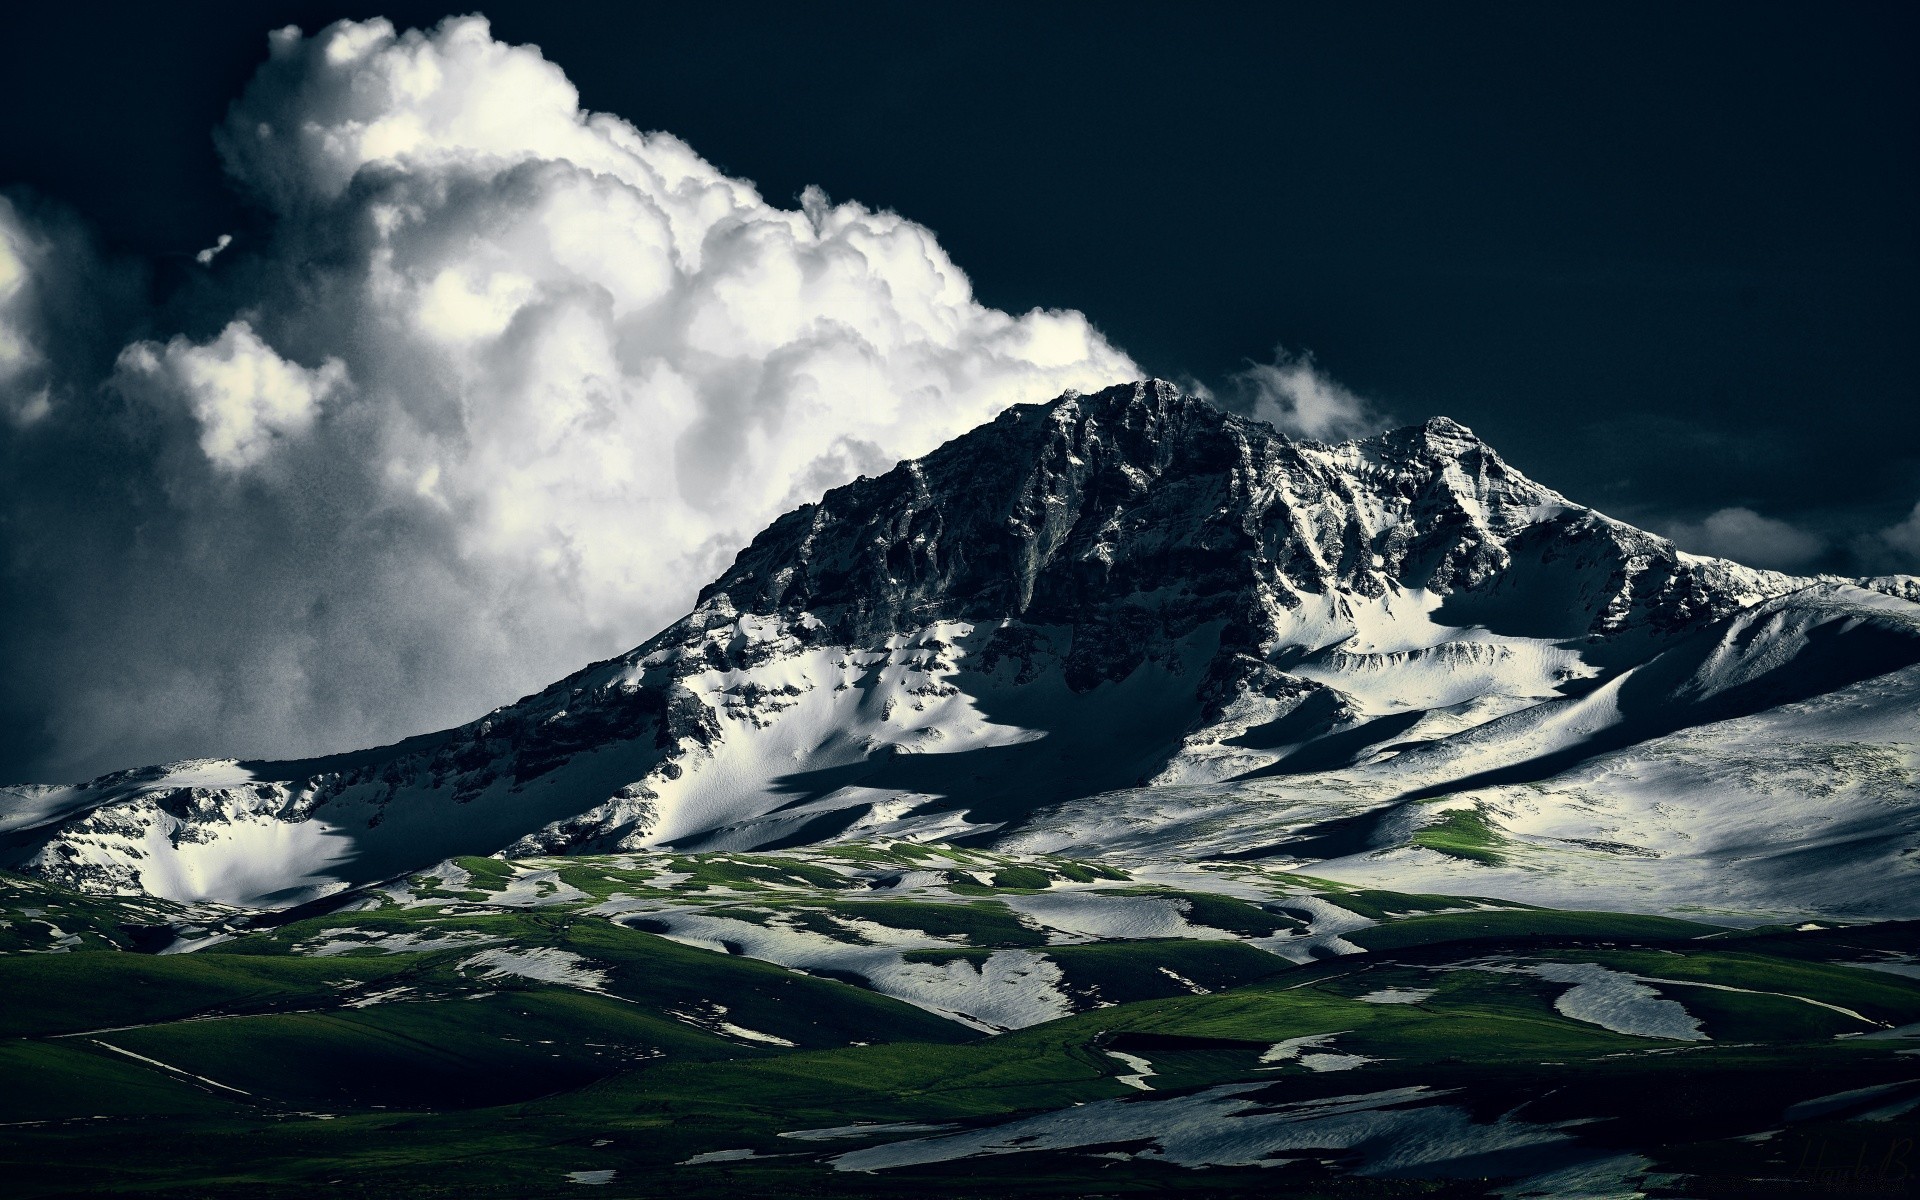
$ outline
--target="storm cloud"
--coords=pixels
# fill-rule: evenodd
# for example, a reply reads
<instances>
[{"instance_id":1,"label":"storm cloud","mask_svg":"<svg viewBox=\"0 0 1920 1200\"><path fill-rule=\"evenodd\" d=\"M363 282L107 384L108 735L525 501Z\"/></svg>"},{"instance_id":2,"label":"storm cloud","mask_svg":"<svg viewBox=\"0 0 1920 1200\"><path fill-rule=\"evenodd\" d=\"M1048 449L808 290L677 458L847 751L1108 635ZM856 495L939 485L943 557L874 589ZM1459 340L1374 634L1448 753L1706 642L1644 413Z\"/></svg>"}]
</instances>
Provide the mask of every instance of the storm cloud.
<instances>
[{"instance_id":1,"label":"storm cloud","mask_svg":"<svg viewBox=\"0 0 1920 1200\"><path fill-rule=\"evenodd\" d=\"M300 755L382 741L473 717L657 630L770 518L830 487L926 451L1008 406L1137 376L1136 366L1075 311L1003 312L984 306L928 228L809 189L796 209L779 208L672 136L581 109L574 86L534 48L496 42L482 17L401 33L383 20L273 33L264 63L216 136L227 171L264 217L198 256L191 281L158 310L140 307L142 268L101 259L75 220L0 200L0 520L5 520L4 600L21 617L2 633L0 777L58 779L191 754Z\"/></svg>"}]
</instances>

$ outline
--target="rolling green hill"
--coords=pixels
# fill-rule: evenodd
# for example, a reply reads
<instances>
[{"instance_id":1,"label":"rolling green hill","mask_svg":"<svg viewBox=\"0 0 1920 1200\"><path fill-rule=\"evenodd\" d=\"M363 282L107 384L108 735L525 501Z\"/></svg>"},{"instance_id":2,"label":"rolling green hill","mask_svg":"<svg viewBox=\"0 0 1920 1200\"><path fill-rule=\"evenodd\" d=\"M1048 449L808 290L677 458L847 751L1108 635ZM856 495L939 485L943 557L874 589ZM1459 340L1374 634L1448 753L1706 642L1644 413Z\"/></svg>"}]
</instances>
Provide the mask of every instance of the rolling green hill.
<instances>
[{"instance_id":1,"label":"rolling green hill","mask_svg":"<svg viewBox=\"0 0 1920 1200\"><path fill-rule=\"evenodd\" d=\"M1351 890L1262 868L1222 867L1151 880L1087 863L874 843L777 855L630 855L518 861L462 859L269 922L235 911L165 911L8 879L9 950L0 963L0 1165L12 1195L237 1197L1082 1195L1693 1195L1738 1180L1794 1180L1814 1147L1895 1150L1920 1104L1920 997L1914 924L1743 930L1627 914L1560 912L1468 898ZM154 954L155 928L186 931Z\"/></svg>"}]
</instances>

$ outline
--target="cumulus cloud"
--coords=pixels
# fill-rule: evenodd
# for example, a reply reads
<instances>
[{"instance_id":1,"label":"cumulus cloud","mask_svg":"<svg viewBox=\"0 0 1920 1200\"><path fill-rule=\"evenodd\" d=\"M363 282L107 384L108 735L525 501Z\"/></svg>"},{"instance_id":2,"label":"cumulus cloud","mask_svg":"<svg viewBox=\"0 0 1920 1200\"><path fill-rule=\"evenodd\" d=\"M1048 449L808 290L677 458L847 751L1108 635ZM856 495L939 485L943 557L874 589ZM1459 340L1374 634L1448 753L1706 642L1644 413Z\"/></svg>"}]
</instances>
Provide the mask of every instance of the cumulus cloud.
<instances>
[{"instance_id":1,"label":"cumulus cloud","mask_svg":"<svg viewBox=\"0 0 1920 1200\"><path fill-rule=\"evenodd\" d=\"M1138 376L1139 370L1075 311L1005 313L983 306L929 229L810 189L794 210L721 173L676 137L581 109L573 85L534 48L498 43L481 17L404 33L379 20L273 33L267 59L216 135L227 171L269 216L259 235L215 244L193 296L87 355L48 347L43 284L61 275L46 226L0 206L0 400L11 420L0 451L37 469L0 484L10 527L21 531L5 582L17 608L45 602L61 619L2 632L7 712L41 714L0 756L7 773L59 777L188 753L305 754L369 743L476 716L593 658L622 651L676 616L743 543L776 514L834 485L928 450L1009 406ZM91 363L91 387L70 386L49 363L74 355Z\"/></svg>"},{"instance_id":2,"label":"cumulus cloud","mask_svg":"<svg viewBox=\"0 0 1920 1200\"><path fill-rule=\"evenodd\" d=\"M1280 347L1272 364L1253 364L1233 376L1223 394L1215 400L1227 407L1272 425L1283 433L1310 440L1332 442L1377 433L1392 424L1391 418L1323 372L1310 353L1292 354Z\"/></svg>"},{"instance_id":3,"label":"cumulus cloud","mask_svg":"<svg viewBox=\"0 0 1920 1200\"><path fill-rule=\"evenodd\" d=\"M1673 542L1686 551L1729 559L1754 567L1791 570L1806 568L1827 549L1824 539L1784 521L1770 518L1742 506L1718 510L1696 523L1683 522L1671 524L1666 532Z\"/></svg>"},{"instance_id":4,"label":"cumulus cloud","mask_svg":"<svg viewBox=\"0 0 1920 1200\"><path fill-rule=\"evenodd\" d=\"M210 462L223 469L237 471L261 461L279 441L309 431L323 400L347 384L346 367L338 358L329 358L314 370L286 361L256 335L247 321L237 319L207 345L196 345L184 337L175 337L163 346L149 340L129 345L121 355L116 383L124 390L182 402L200 425L199 446Z\"/></svg>"}]
</instances>

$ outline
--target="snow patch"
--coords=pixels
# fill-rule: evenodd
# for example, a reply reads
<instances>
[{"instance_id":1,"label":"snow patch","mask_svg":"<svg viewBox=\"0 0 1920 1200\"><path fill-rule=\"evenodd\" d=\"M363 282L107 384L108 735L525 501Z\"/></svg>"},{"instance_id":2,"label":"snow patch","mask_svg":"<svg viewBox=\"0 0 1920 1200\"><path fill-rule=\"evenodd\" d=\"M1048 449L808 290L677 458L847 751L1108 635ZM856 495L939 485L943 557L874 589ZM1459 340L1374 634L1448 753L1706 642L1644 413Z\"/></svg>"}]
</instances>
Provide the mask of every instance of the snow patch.
<instances>
[{"instance_id":1,"label":"snow patch","mask_svg":"<svg viewBox=\"0 0 1920 1200\"><path fill-rule=\"evenodd\" d=\"M1370 1056L1333 1052L1330 1048L1334 1039L1349 1031L1301 1036L1276 1043L1263 1053L1259 1061L1264 1064L1277 1064L1262 1069L1273 1070L1284 1064L1295 1063L1317 1073L1356 1069L1378 1060Z\"/></svg>"},{"instance_id":2,"label":"snow patch","mask_svg":"<svg viewBox=\"0 0 1920 1200\"><path fill-rule=\"evenodd\" d=\"M1157 1074L1149 1060L1128 1053L1112 1050L1105 1050L1106 1054L1130 1068L1132 1073L1116 1076L1116 1082L1143 1091L1151 1091L1155 1090L1144 1080Z\"/></svg>"},{"instance_id":3,"label":"snow patch","mask_svg":"<svg viewBox=\"0 0 1920 1200\"><path fill-rule=\"evenodd\" d=\"M1435 989L1413 989L1393 987L1367 993L1358 997L1361 1002L1388 1005L1401 1005L1422 1003L1435 994Z\"/></svg>"},{"instance_id":4,"label":"snow patch","mask_svg":"<svg viewBox=\"0 0 1920 1200\"><path fill-rule=\"evenodd\" d=\"M590 964L589 960L571 952L550 947L502 947L483 951L462 961L457 969L480 971L482 979L520 978L591 991L603 991L608 981L608 972Z\"/></svg>"},{"instance_id":5,"label":"snow patch","mask_svg":"<svg viewBox=\"0 0 1920 1200\"><path fill-rule=\"evenodd\" d=\"M1330 1150L1354 1151L1359 1161L1354 1171L1363 1176L1448 1175L1451 1164L1470 1178L1548 1170L1570 1139L1563 1132L1502 1117L1490 1123L1476 1122L1460 1107L1433 1103L1437 1096L1421 1086L1296 1103L1268 1103L1259 1097L1271 1093L1266 1084L1216 1086L1191 1095L1103 1100L950 1136L913 1139L846 1152L830 1160L838 1171L874 1171L1039 1150L1068 1150L1111 1143L1146 1142L1151 1147L1137 1156L1187 1167L1285 1165L1289 1155L1320 1157Z\"/></svg>"}]
</instances>

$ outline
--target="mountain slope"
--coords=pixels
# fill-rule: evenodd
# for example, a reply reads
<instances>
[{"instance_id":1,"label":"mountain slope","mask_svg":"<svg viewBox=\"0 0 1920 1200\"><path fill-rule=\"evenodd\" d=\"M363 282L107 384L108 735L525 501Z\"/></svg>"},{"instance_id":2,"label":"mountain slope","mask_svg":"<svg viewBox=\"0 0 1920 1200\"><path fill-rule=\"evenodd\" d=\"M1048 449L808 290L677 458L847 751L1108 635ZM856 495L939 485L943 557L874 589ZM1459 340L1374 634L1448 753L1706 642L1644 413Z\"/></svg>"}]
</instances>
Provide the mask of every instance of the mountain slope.
<instances>
[{"instance_id":1,"label":"mountain slope","mask_svg":"<svg viewBox=\"0 0 1920 1200\"><path fill-rule=\"evenodd\" d=\"M837 490L773 523L701 597L692 614L627 655L592 667L467 726L378 750L298 763L196 763L124 773L77 788L21 790L0 831L25 869L72 886L257 905L285 905L466 853L768 848L866 836L1077 845L1092 853L1135 845L1172 858L1253 852L1332 861L1419 839L1421 800L1546 784L1688 731L1718 730L1767 713L1791 725L1802 706L1920 664L1920 612L1907 581L1810 581L1695 557L1534 484L1461 426L1443 419L1334 447L1292 440L1152 381L1011 410L927 456ZM1902 773L1865 861L1900 855L1911 839L1913 749L1869 713L1870 740ZM1206 836L1167 809L1211 813Z\"/></svg>"}]
</instances>

